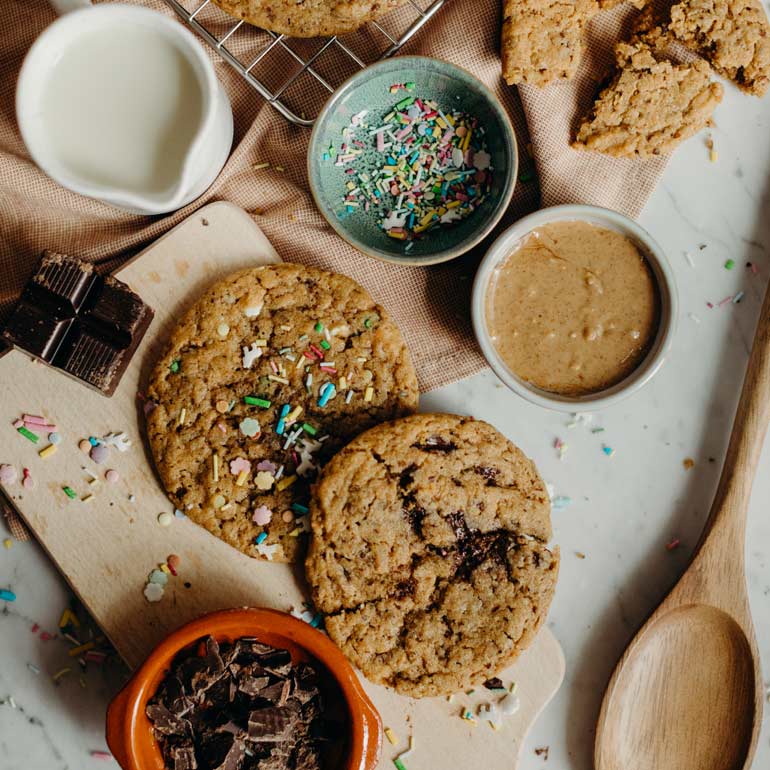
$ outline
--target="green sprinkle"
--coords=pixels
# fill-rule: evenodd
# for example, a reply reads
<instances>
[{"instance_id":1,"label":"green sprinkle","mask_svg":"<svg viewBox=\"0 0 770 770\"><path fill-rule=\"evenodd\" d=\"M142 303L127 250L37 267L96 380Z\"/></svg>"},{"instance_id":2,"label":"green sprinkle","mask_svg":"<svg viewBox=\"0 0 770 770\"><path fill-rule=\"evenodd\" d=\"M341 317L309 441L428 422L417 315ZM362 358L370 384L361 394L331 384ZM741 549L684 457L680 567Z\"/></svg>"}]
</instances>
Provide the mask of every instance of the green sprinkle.
<instances>
[{"instance_id":1,"label":"green sprinkle","mask_svg":"<svg viewBox=\"0 0 770 770\"><path fill-rule=\"evenodd\" d=\"M180 367L180 361L177 359L171 362L170 368L171 372L176 373L179 371Z\"/></svg>"},{"instance_id":2,"label":"green sprinkle","mask_svg":"<svg viewBox=\"0 0 770 770\"><path fill-rule=\"evenodd\" d=\"M364 324L365 328L370 329L372 326L372 319L367 317L364 321Z\"/></svg>"},{"instance_id":3,"label":"green sprinkle","mask_svg":"<svg viewBox=\"0 0 770 770\"><path fill-rule=\"evenodd\" d=\"M724 265L725 269L729 270L733 269L735 265L735 261L732 259L728 259L725 263Z\"/></svg>"},{"instance_id":4,"label":"green sprinkle","mask_svg":"<svg viewBox=\"0 0 770 770\"><path fill-rule=\"evenodd\" d=\"M307 506L298 503L294 503L290 506L292 510L303 515L309 513L309 510Z\"/></svg>"},{"instance_id":5,"label":"green sprinkle","mask_svg":"<svg viewBox=\"0 0 770 770\"><path fill-rule=\"evenodd\" d=\"M393 762L397 770L406 770L406 768L402 761L398 758L394 758Z\"/></svg>"},{"instance_id":6,"label":"green sprinkle","mask_svg":"<svg viewBox=\"0 0 770 770\"><path fill-rule=\"evenodd\" d=\"M317 433L317 429L315 428L311 425L307 423L303 423L302 428L305 432L314 437Z\"/></svg>"},{"instance_id":7,"label":"green sprinkle","mask_svg":"<svg viewBox=\"0 0 770 770\"><path fill-rule=\"evenodd\" d=\"M404 86L407 91L413 91L416 87L416 83L412 82L406 82Z\"/></svg>"},{"instance_id":8,"label":"green sprinkle","mask_svg":"<svg viewBox=\"0 0 770 770\"><path fill-rule=\"evenodd\" d=\"M20 434L32 442L36 444L39 440L39 436L34 433L23 426L16 429Z\"/></svg>"},{"instance_id":9,"label":"green sprinkle","mask_svg":"<svg viewBox=\"0 0 770 770\"><path fill-rule=\"evenodd\" d=\"M396 104L395 107L398 110L402 110L414 103L415 99L413 96L405 98Z\"/></svg>"},{"instance_id":10,"label":"green sprinkle","mask_svg":"<svg viewBox=\"0 0 770 770\"><path fill-rule=\"evenodd\" d=\"M320 341L320 346L325 350L329 350L331 347L330 343L326 340L325 339Z\"/></svg>"},{"instance_id":11,"label":"green sprinkle","mask_svg":"<svg viewBox=\"0 0 770 770\"><path fill-rule=\"evenodd\" d=\"M67 496L69 497L67 498L73 499L77 497L77 493L70 487L69 486L65 486L61 488Z\"/></svg>"},{"instance_id":12,"label":"green sprinkle","mask_svg":"<svg viewBox=\"0 0 770 770\"><path fill-rule=\"evenodd\" d=\"M319 321L315 324L314 328L316 332L320 332L323 331L323 324Z\"/></svg>"},{"instance_id":13,"label":"green sprinkle","mask_svg":"<svg viewBox=\"0 0 770 770\"><path fill-rule=\"evenodd\" d=\"M519 175L519 182L526 183L532 181L534 178L534 174L530 171L522 171Z\"/></svg>"},{"instance_id":14,"label":"green sprinkle","mask_svg":"<svg viewBox=\"0 0 770 770\"><path fill-rule=\"evenodd\" d=\"M249 405L258 406L264 408L269 408L271 405L271 401L262 398L250 396L244 396L243 399L244 403Z\"/></svg>"}]
</instances>

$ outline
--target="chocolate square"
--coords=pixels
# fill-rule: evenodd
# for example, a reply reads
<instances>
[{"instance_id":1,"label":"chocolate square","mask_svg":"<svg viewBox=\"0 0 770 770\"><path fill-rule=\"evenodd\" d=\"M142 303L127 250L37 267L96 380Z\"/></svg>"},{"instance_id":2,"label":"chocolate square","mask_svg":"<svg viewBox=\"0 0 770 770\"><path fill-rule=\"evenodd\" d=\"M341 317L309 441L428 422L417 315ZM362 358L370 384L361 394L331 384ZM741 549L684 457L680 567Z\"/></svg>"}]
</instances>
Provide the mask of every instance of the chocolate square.
<instances>
[{"instance_id":1,"label":"chocolate square","mask_svg":"<svg viewBox=\"0 0 770 770\"><path fill-rule=\"evenodd\" d=\"M78 379L107 396L112 395L153 318L153 311L123 282L111 276L99 277L92 265L74 257L46 251L35 274L24 289L18 304L1 335L3 340Z\"/></svg>"}]
</instances>

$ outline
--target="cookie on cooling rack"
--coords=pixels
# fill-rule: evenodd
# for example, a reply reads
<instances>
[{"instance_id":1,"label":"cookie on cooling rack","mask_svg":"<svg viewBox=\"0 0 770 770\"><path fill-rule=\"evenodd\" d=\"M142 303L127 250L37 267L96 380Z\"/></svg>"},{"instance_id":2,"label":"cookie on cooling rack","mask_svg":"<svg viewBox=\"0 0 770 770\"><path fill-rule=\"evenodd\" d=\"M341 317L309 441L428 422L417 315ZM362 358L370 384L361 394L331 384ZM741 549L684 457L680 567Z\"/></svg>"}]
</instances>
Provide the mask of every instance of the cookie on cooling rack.
<instances>
[{"instance_id":1,"label":"cookie on cooling rack","mask_svg":"<svg viewBox=\"0 0 770 770\"><path fill-rule=\"evenodd\" d=\"M214 285L189 311L173 333L168 348L153 370L148 389L150 411L146 429L158 472L172 502L191 519L250 556L291 562L304 555L310 487L323 464L353 437L376 424L414 411L418 401L417 379L405 343L395 323L361 286L344 276L294 264L277 264L239 272Z\"/></svg>"},{"instance_id":2,"label":"cookie on cooling rack","mask_svg":"<svg viewBox=\"0 0 770 770\"><path fill-rule=\"evenodd\" d=\"M408 0L304 0L300 3L295 0L212 0L216 5L229 14L261 28L292 37L305 38L346 34L404 4Z\"/></svg>"},{"instance_id":3,"label":"cookie on cooling rack","mask_svg":"<svg viewBox=\"0 0 770 770\"><path fill-rule=\"evenodd\" d=\"M305 566L316 607L325 615L325 626L331 638L368 678L414 698L452 693L489 678L508 665L529 645L545 618L554 591L558 569L558 551L545 547L551 534L549 497L534 465L523 453L489 424L453 414L415 415L373 428L351 442L330 461L314 491L311 507L312 538Z\"/></svg>"}]
</instances>

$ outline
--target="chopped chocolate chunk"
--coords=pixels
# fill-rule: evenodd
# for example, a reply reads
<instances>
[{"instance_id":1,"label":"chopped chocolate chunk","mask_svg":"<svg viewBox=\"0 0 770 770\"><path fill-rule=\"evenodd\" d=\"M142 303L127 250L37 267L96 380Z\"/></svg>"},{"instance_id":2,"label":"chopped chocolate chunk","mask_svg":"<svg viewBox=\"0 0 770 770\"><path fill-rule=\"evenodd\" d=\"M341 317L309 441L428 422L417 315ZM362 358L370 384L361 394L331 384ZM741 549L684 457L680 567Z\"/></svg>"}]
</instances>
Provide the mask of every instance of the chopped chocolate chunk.
<instances>
[{"instance_id":1,"label":"chopped chocolate chunk","mask_svg":"<svg viewBox=\"0 0 770 770\"><path fill-rule=\"evenodd\" d=\"M290 739L291 728L293 727L293 713L283 708L274 706L253 711L249 714L248 735L250 740L257 742L280 743Z\"/></svg>"},{"instance_id":2,"label":"chopped chocolate chunk","mask_svg":"<svg viewBox=\"0 0 770 770\"><path fill-rule=\"evenodd\" d=\"M153 311L126 284L111 276L102 277L95 272L93 265L73 257L45 251L37 271L27 285L1 336L3 340L82 381L105 395L112 395L153 318Z\"/></svg>"},{"instance_id":3,"label":"chopped chocolate chunk","mask_svg":"<svg viewBox=\"0 0 770 770\"><path fill-rule=\"evenodd\" d=\"M197 770L198 766L193 748L189 745L184 747L174 747L171 752L170 757L165 758L168 763L169 758L173 764L173 770Z\"/></svg>"},{"instance_id":4,"label":"chopped chocolate chunk","mask_svg":"<svg viewBox=\"0 0 770 770\"><path fill-rule=\"evenodd\" d=\"M489 690L500 690L505 689L502 680L498 677L493 677L484 682L484 687Z\"/></svg>"},{"instance_id":5,"label":"chopped chocolate chunk","mask_svg":"<svg viewBox=\"0 0 770 770\"><path fill-rule=\"evenodd\" d=\"M168 770L318 770L322 767L323 747L333 736L332 724L325 719L317 671L311 663L303 662L293 665L289 651L275 649L254 639L242 638L233 643L219 642L209 637L179 653L146 709Z\"/></svg>"}]
</instances>

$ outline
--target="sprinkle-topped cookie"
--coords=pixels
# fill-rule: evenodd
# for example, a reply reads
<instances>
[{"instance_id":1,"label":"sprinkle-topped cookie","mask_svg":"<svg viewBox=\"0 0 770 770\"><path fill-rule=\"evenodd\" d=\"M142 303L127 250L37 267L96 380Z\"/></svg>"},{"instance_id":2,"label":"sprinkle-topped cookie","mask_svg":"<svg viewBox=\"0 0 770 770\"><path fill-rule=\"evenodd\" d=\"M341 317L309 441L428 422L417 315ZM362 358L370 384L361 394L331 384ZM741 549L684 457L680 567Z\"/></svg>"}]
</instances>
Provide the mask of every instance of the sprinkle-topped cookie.
<instances>
[{"instance_id":1,"label":"sprinkle-topped cookie","mask_svg":"<svg viewBox=\"0 0 770 770\"><path fill-rule=\"evenodd\" d=\"M242 271L213 286L183 318L151 377L147 397L157 405L147 417L148 436L159 474L175 507L219 537L249 555L275 561L292 561L301 556L308 527L309 489L324 462L358 433L384 420L413 412L419 399L416 378L402 335L388 315L359 285L347 277L289 263Z\"/></svg>"}]
</instances>

